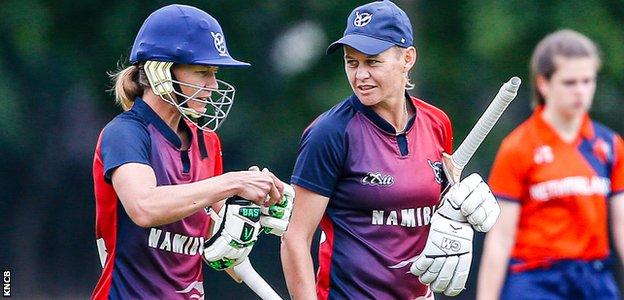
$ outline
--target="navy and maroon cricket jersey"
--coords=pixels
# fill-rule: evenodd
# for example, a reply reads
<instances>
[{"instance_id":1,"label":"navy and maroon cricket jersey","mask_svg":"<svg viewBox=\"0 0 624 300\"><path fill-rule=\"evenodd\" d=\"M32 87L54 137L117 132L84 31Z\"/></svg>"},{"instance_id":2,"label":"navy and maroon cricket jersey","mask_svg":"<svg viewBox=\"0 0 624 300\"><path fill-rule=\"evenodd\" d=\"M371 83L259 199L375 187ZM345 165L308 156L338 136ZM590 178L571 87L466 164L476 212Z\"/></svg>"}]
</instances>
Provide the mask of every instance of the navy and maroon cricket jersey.
<instances>
[{"instance_id":1,"label":"navy and maroon cricket jersey","mask_svg":"<svg viewBox=\"0 0 624 300\"><path fill-rule=\"evenodd\" d=\"M323 232L319 253L319 268L317 276L317 296L322 299L413 299L430 297L431 293L427 286L420 283L417 277L408 272L411 263L422 251L428 236L430 219L438 203L443 183L441 163L442 152L452 152L452 130L450 121L444 112L420 100L406 95L415 108L416 113L408 122L405 133L396 133L393 127L370 108L363 105L354 94L317 118L303 134L291 182L330 199L320 225Z\"/></svg>"},{"instance_id":2,"label":"navy and maroon cricket jersey","mask_svg":"<svg viewBox=\"0 0 624 300\"><path fill-rule=\"evenodd\" d=\"M181 121L180 126L189 133L192 139L189 149L185 151L181 150L181 141L175 132L141 99L137 97L132 109L117 116L105 127L100 135L96 149L93 166L96 203L96 236L100 252L106 249L106 256L101 252L104 269L91 298L98 299L190 299L204 299L201 250L210 222L209 215L203 210L174 223L150 228L138 227L127 215L111 183L111 174L118 167L127 163L138 163L150 166L154 171L158 186L190 183L221 174L222 170L220 143L216 134L197 130L193 124Z\"/></svg>"}]
</instances>

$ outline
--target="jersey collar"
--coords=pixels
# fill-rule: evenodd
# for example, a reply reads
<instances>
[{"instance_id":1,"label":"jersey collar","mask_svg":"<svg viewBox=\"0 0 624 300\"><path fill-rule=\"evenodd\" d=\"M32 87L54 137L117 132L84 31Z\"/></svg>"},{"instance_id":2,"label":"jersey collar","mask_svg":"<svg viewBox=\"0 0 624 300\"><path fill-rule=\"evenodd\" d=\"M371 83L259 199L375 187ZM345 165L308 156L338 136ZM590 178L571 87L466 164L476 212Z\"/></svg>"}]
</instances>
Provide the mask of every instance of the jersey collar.
<instances>
[{"instance_id":1,"label":"jersey collar","mask_svg":"<svg viewBox=\"0 0 624 300\"><path fill-rule=\"evenodd\" d=\"M370 107L362 104L355 94L350 97L350 101L355 108L374 124L385 132L389 134L396 135L397 133L394 126L380 116ZM410 96L406 91L405 93L405 97L409 105L413 108L415 113L409 119L406 125L405 129L403 133L407 133L412 127L417 113L417 109L413 103L413 101Z\"/></svg>"},{"instance_id":2,"label":"jersey collar","mask_svg":"<svg viewBox=\"0 0 624 300\"><path fill-rule=\"evenodd\" d=\"M560 141L561 139L553 127L543 119L542 114L544 108L542 104L541 106L536 107L531 117L532 120L537 127L540 136L545 139L551 140L555 139ZM592 123L590 118L587 112L583 117L583 119L579 133L577 136L576 140L580 138L590 140L594 138L594 131Z\"/></svg>"},{"instance_id":3,"label":"jersey collar","mask_svg":"<svg viewBox=\"0 0 624 300\"><path fill-rule=\"evenodd\" d=\"M154 112L152 108L139 97L138 96L135 100L131 110L141 117L156 128L166 139L178 149L182 148L182 143L179 137L176 132L175 132ZM179 123L180 128L188 133L189 138L192 142L193 135L185 120L181 119Z\"/></svg>"}]
</instances>

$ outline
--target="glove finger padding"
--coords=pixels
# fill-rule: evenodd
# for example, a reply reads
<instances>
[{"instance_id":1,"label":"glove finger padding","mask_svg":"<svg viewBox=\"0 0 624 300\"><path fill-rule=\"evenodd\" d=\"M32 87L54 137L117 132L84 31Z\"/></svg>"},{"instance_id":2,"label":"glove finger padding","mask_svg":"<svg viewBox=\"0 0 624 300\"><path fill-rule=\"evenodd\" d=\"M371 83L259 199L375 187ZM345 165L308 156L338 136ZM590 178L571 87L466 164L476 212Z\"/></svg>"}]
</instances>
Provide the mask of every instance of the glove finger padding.
<instances>
[{"instance_id":1,"label":"glove finger padding","mask_svg":"<svg viewBox=\"0 0 624 300\"><path fill-rule=\"evenodd\" d=\"M458 257L459 259L453 276L448 287L444 290L444 294L448 296L455 296L459 294L465 287L469 273L471 264L472 252Z\"/></svg>"},{"instance_id":2,"label":"glove finger padding","mask_svg":"<svg viewBox=\"0 0 624 300\"><path fill-rule=\"evenodd\" d=\"M485 197L489 192L491 195L489 188L485 182L479 182L479 184L475 187L461 204L461 212L466 216L471 214L486 200Z\"/></svg>"},{"instance_id":3,"label":"glove finger padding","mask_svg":"<svg viewBox=\"0 0 624 300\"><path fill-rule=\"evenodd\" d=\"M425 272L419 278L420 281L425 284L429 284L436 280L439 274L439 273L443 266L445 261L445 258L440 257L434 259L428 268L426 268Z\"/></svg>"},{"instance_id":4,"label":"glove finger padding","mask_svg":"<svg viewBox=\"0 0 624 300\"><path fill-rule=\"evenodd\" d=\"M455 221L442 217L437 211L432 218L430 232L424 249L420 255L412 265L410 271L415 275L419 276L419 280L425 284L430 284L430 288L436 292L440 292L459 293L463 288L466 281L471 262L472 244L474 232L472 228L469 224Z\"/></svg>"},{"instance_id":5,"label":"glove finger padding","mask_svg":"<svg viewBox=\"0 0 624 300\"><path fill-rule=\"evenodd\" d=\"M481 232L488 232L493 226L496 222L500 213L500 207L496 201L488 201L483 204L487 216L481 225L475 226L474 225L475 229Z\"/></svg>"},{"instance_id":6,"label":"glove finger padding","mask_svg":"<svg viewBox=\"0 0 624 300\"><path fill-rule=\"evenodd\" d=\"M279 236L281 236L287 229L292 211L295 195L294 187L285 183L282 198L279 203L277 203L269 207L261 207L262 215L259 222L261 224L265 233L270 233Z\"/></svg>"},{"instance_id":7,"label":"glove finger padding","mask_svg":"<svg viewBox=\"0 0 624 300\"><path fill-rule=\"evenodd\" d=\"M444 195L440 213L445 216L458 221L463 221L460 214L477 230L483 232L489 231L496 221L500 213L500 209L496 200L489 187L478 174L473 173L460 182L452 186Z\"/></svg>"},{"instance_id":8,"label":"glove finger padding","mask_svg":"<svg viewBox=\"0 0 624 300\"><path fill-rule=\"evenodd\" d=\"M448 286L454 276L454 272L457 266L459 259L457 256L453 256L445 258L444 264L439 273L435 281L431 283L430 287L431 287L432 291L437 292L443 292Z\"/></svg>"},{"instance_id":9,"label":"glove finger padding","mask_svg":"<svg viewBox=\"0 0 624 300\"><path fill-rule=\"evenodd\" d=\"M260 230L260 207L247 200L241 199L229 198L221 210L217 215L214 211L210 213L215 221L212 237L203 244L203 259L213 268L217 270L221 270L232 267L241 263L249 254L256 240Z\"/></svg>"},{"instance_id":10,"label":"glove finger padding","mask_svg":"<svg viewBox=\"0 0 624 300\"><path fill-rule=\"evenodd\" d=\"M410 268L410 272L415 275L420 277L424 273L428 270L431 265L433 264L434 260L433 258L428 258L421 254L415 262L413 262ZM426 283L429 283L433 281L433 279L428 282ZM422 282L423 278L419 278Z\"/></svg>"},{"instance_id":11,"label":"glove finger padding","mask_svg":"<svg viewBox=\"0 0 624 300\"><path fill-rule=\"evenodd\" d=\"M465 201L477 187L483 181L480 175L475 172L464 179L460 182L453 185L445 196L449 198L449 199L455 208L459 208L463 205L464 199Z\"/></svg>"},{"instance_id":12,"label":"glove finger padding","mask_svg":"<svg viewBox=\"0 0 624 300\"><path fill-rule=\"evenodd\" d=\"M464 203L473 206L466 209L466 211L462 205L462 211L467 217L468 222L472 224L477 231L485 232L489 231L496 221L500 213L500 208L494 196L491 192L486 183L481 183ZM468 214L466 214L471 210L473 211ZM472 207L476 207L473 210Z\"/></svg>"}]
</instances>

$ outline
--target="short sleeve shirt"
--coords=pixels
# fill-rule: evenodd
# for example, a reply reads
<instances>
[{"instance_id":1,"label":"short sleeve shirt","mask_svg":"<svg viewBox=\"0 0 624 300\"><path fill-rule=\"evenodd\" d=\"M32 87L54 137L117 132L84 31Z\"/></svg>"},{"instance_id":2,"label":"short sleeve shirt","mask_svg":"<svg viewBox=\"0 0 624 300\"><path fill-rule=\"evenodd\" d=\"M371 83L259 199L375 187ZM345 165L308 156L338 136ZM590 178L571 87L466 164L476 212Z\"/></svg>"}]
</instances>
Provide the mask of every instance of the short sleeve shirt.
<instances>
[{"instance_id":1,"label":"short sleeve shirt","mask_svg":"<svg viewBox=\"0 0 624 300\"><path fill-rule=\"evenodd\" d=\"M393 127L368 107L363 105L356 96L352 96L318 117L305 131L302 137L291 182L330 199L320 225L324 235L319 251L319 266L317 282L317 296L321 299L414 299L432 294L427 286L420 283L417 277L408 272L411 262L422 252L428 235L430 219L438 203L443 182L441 157L443 152L450 153L452 145L452 132L449 119L442 111L420 100L406 95L409 103L415 107L416 115L412 117L403 133L396 133Z\"/></svg>"},{"instance_id":2,"label":"short sleeve shirt","mask_svg":"<svg viewBox=\"0 0 624 300\"><path fill-rule=\"evenodd\" d=\"M101 132L96 148L93 167L96 202L96 236L104 270L91 297L98 299L184 299L204 297L202 267L201 248L206 237L210 220L208 214L203 210L173 223L149 228L138 227L127 215L111 183L111 176L118 167L130 163L137 163L149 166L154 172L158 186L190 183L221 174L222 170L220 143L216 134L198 130L193 124L180 120L181 129L186 130L192 138L189 150L181 150L181 140L143 100L136 98L132 109L117 116Z\"/></svg>"},{"instance_id":3,"label":"short sleeve shirt","mask_svg":"<svg viewBox=\"0 0 624 300\"><path fill-rule=\"evenodd\" d=\"M609 252L607 222L607 198L624 190L624 148L620 136L601 124L585 116L578 137L572 142L568 143L561 140L557 133L541 117L543 108L536 109L532 116L504 139L495 160L489 179L490 186L497 198L518 203L521 208L516 240L511 257L533 266L539 266L560 259L605 259Z\"/></svg>"}]
</instances>

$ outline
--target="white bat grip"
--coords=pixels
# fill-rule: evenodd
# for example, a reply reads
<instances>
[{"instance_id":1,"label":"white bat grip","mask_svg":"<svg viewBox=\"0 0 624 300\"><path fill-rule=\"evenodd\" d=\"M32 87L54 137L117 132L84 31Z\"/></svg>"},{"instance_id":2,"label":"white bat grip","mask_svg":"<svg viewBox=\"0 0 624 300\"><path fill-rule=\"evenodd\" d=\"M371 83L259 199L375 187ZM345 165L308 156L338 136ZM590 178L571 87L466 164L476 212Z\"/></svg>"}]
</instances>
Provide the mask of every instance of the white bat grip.
<instances>
[{"instance_id":1,"label":"white bat grip","mask_svg":"<svg viewBox=\"0 0 624 300\"><path fill-rule=\"evenodd\" d=\"M258 274L249 261L248 257L244 262L234 267L233 269L238 276L244 281L246 285L256 293L261 299L266 300L283 300L262 277Z\"/></svg>"},{"instance_id":2,"label":"white bat grip","mask_svg":"<svg viewBox=\"0 0 624 300\"><path fill-rule=\"evenodd\" d=\"M512 100L516 97L521 81L519 77L513 77L500 88L499 92L462 143L453 154L451 158L453 164L461 169L466 165L484 139L493 127Z\"/></svg>"}]
</instances>

